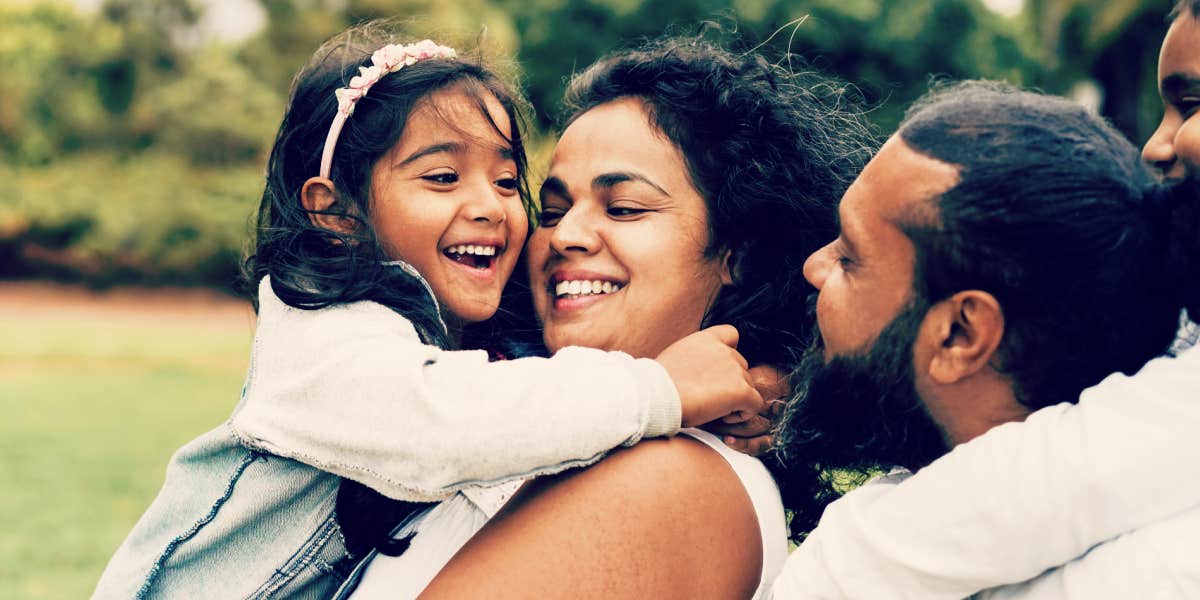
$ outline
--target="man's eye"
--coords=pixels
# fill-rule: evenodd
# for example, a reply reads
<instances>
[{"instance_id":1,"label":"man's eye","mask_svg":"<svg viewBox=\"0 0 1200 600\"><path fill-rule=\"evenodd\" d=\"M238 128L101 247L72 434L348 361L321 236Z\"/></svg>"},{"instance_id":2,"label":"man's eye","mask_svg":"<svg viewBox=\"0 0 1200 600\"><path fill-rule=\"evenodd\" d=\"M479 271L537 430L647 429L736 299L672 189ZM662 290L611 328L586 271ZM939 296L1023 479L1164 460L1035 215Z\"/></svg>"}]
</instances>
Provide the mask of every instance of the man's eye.
<instances>
[{"instance_id":1,"label":"man's eye","mask_svg":"<svg viewBox=\"0 0 1200 600\"><path fill-rule=\"evenodd\" d=\"M1200 106L1200 97L1189 96L1182 98L1176 102L1176 107L1185 119L1195 113Z\"/></svg>"},{"instance_id":2,"label":"man's eye","mask_svg":"<svg viewBox=\"0 0 1200 600\"><path fill-rule=\"evenodd\" d=\"M422 179L440 185L451 185L458 182L458 177L457 173L449 172L444 173L436 173L422 176Z\"/></svg>"}]
</instances>

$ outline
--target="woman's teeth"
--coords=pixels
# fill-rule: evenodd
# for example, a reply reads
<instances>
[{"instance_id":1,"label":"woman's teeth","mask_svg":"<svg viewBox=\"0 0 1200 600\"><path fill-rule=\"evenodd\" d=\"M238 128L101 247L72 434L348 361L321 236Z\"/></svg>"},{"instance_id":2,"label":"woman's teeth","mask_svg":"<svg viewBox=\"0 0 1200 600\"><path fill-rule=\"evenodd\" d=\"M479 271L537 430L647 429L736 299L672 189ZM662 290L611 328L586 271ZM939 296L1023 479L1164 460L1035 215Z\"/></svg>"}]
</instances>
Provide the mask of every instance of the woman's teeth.
<instances>
[{"instance_id":1,"label":"woman's teeth","mask_svg":"<svg viewBox=\"0 0 1200 600\"><path fill-rule=\"evenodd\" d=\"M613 293L618 291L622 288L622 284L608 281L585 281L576 280L572 281L562 281L555 285L555 297L591 295Z\"/></svg>"}]
</instances>

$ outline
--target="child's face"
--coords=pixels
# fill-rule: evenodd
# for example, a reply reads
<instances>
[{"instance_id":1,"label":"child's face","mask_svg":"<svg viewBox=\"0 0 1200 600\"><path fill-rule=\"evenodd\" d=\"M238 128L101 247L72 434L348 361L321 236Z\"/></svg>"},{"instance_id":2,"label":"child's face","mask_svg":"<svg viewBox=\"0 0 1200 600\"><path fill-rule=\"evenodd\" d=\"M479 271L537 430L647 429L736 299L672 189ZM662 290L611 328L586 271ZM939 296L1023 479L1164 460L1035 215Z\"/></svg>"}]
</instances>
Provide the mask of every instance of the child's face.
<instances>
[{"instance_id":1,"label":"child's face","mask_svg":"<svg viewBox=\"0 0 1200 600\"><path fill-rule=\"evenodd\" d=\"M370 221L389 257L412 264L430 284L448 320L470 323L485 320L496 312L503 289L512 272L528 232L528 221L517 187L517 170L510 145L495 130L512 139L508 117L502 106L490 93L484 98L492 122L479 111L478 103L459 88L450 88L433 93L412 111L399 142L377 162L372 172Z\"/></svg>"},{"instance_id":2,"label":"child's face","mask_svg":"<svg viewBox=\"0 0 1200 600\"><path fill-rule=\"evenodd\" d=\"M1172 24L1162 46L1158 68L1159 88L1165 109L1160 126L1143 147L1143 158L1169 179L1200 176L1200 116L1200 65L1200 21L1186 10Z\"/></svg>"}]
</instances>

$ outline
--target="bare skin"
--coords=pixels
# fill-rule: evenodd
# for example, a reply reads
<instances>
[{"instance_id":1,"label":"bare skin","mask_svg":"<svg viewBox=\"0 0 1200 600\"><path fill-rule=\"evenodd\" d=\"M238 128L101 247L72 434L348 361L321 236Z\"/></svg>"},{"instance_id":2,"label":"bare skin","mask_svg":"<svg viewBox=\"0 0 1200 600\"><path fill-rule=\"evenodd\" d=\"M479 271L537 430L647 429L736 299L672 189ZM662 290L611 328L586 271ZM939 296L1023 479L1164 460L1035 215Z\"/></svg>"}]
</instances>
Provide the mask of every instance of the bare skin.
<instances>
[{"instance_id":1,"label":"bare skin","mask_svg":"<svg viewBox=\"0 0 1200 600\"><path fill-rule=\"evenodd\" d=\"M594 467L532 482L524 487L451 561L423 593L421 599L600 598L750 598L758 584L762 558L757 519L746 492L723 458L692 438L678 437L645 442L634 448L618 451Z\"/></svg>"}]
</instances>

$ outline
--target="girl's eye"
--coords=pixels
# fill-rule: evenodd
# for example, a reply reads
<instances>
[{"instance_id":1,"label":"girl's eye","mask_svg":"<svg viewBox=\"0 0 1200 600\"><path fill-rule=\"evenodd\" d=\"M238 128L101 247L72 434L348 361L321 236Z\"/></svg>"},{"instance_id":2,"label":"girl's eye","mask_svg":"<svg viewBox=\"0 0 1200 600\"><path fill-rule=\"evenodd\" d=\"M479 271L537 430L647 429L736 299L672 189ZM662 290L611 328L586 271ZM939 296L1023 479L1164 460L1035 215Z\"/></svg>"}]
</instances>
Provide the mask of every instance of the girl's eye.
<instances>
[{"instance_id":1,"label":"girl's eye","mask_svg":"<svg viewBox=\"0 0 1200 600\"><path fill-rule=\"evenodd\" d=\"M424 175L423 174L422 179L440 185L452 185L458 182L458 174L453 172L443 172Z\"/></svg>"},{"instance_id":2,"label":"girl's eye","mask_svg":"<svg viewBox=\"0 0 1200 600\"><path fill-rule=\"evenodd\" d=\"M539 215L539 225L543 227L552 227L558 223L564 215L565 211L555 208L543 208Z\"/></svg>"},{"instance_id":3,"label":"girl's eye","mask_svg":"<svg viewBox=\"0 0 1200 600\"><path fill-rule=\"evenodd\" d=\"M616 218L637 216L637 215L648 212L648 209L614 206L607 209L608 215Z\"/></svg>"},{"instance_id":4,"label":"girl's eye","mask_svg":"<svg viewBox=\"0 0 1200 600\"><path fill-rule=\"evenodd\" d=\"M495 181L495 184L502 189L509 191L516 191L518 188L518 179L511 177L505 177Z\"/></svg>"}]
</instances>

